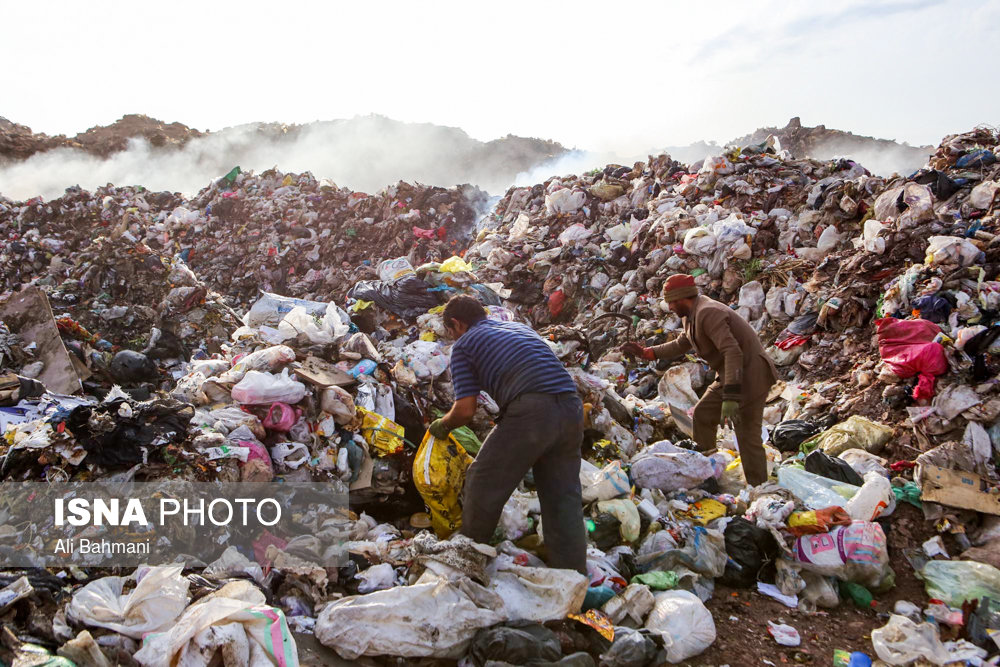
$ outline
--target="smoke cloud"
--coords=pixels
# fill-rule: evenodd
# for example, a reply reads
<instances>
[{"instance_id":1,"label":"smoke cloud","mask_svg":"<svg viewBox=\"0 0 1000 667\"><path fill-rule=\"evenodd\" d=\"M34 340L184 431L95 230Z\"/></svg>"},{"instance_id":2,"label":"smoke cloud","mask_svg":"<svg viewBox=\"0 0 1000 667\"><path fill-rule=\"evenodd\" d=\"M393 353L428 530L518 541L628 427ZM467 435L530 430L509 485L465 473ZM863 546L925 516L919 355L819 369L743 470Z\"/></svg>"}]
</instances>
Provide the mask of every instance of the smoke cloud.
<instances>
[{"instance_id":1,"label":"smoke cloud","mask_svg":"<svg viewBox=\"0 0 1000 667\"><path fill-rule=\"evenodd\" d=\"M154 148L144 139L131 139L127 149L104 159L76 149L58 149L34 155L24 161L0 166L0 194L18 201L40 195L48 199L60 197L67 187L75 185L91 190L109 183L120 186L141 185L153 191L167 190L192 195L235 166L258 172L274 167L286 172L308 172L358 191L373 192L401 180L445 187L470 182L493 194L501 194L512 185L522 186L543 182L550 177L583 173L613 163L628 165L664 151L688 165L722 150L722 146L702 142L684 147L653 148L641 153L604 151L568 150L552 142L511 137L485 143L472 139L461 129L425 124L401 123L378 115L340 121L320 122L288 128L276 124L239 126L192 139L179 148ZM924 164L926 153L908 146L864 146L855 141L839 143L831 140L812 152L814 158L852 157L875 174L910 173Z\"/></svg>"}]
</instances>

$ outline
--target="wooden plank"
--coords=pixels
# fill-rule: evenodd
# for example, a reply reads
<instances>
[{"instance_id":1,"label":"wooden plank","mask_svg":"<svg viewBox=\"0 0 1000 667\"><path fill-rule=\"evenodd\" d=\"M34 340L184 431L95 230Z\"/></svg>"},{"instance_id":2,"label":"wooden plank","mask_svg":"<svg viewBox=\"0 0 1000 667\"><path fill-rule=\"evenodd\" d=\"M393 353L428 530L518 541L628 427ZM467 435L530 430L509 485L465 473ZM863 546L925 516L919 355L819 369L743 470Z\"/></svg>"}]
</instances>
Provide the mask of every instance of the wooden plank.
<instances>
[{"instance_id":1,"label":"wooden plank","mask_svg":"<svg viewBox=\"0 0 1000 667\"><path fill-rule=\"evenodd\" d=\"M989 493L990 485L976 474L958 470L951 470L929 465L920 465L921 495L922 500L1000 516L1000 496Z\"/></svg>"}]
</instances>

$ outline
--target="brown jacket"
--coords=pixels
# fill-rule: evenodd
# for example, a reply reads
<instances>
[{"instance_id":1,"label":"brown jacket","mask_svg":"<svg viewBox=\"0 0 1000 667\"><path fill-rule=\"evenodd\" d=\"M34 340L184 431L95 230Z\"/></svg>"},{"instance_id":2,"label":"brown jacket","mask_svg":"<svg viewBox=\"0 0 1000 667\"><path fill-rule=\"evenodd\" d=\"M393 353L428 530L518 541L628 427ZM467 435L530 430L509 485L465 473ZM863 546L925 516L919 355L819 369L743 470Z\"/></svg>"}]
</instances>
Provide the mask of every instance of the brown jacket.
<instances>
[{"instance_id":1,"label":"brown jacket","mask_svg":"<svg viewBox=\"0 0 1000 667\"><path fill-rule=\"evenodd\" d=\"M773 362L766 353L756 332L736 311L708 297L701 295L695 298L691 315L684 319L684 332L674 341L651 348L658 359L671 359L693 351L707 363L719 376L724 400L754 399L766 394L777 379L777 372Z\"/></svg>"}]
</instances>

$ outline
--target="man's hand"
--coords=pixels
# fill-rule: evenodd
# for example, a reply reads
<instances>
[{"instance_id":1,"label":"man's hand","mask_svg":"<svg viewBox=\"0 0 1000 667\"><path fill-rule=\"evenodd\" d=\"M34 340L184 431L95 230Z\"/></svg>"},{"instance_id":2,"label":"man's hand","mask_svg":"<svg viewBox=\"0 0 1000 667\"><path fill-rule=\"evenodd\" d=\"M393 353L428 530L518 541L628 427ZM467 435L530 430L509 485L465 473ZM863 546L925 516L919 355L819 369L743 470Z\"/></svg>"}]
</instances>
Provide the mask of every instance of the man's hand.
<instances>
[{"instance_id":1,"label":"man's hand","mask_svg":"<svg viewBox=\"0 0 1000 667\"><path fill-rule=\"evenodd\" d=\"M439 418L431 423L428 430L435 439L442 440L447 440L451 431L452 430L445 426L443 418Z\"/></svg>"},{"instance_id":2,"label":"man's hand","mask_svg":"<svg viewBox=\"0 0 1000 667\"><path fill-rule=\"evenodd\" d=\"M652 348L644 347L634 342L628 342L621 346L620 350L622 354L631 359L636 357L651 361L655 360L655 355Z\"/></svg>"},{"instance_id":3,"label":"man's hand","mask_svg":"<svg viewBox=\"0 0 1000 667\"><path fill-rule=\"evenodd\" d=\"M724 424L727 420L733 428L737 427L740 422L740 406L737 400L725 400L722 402L721 413L721 423Z\"/></svg>"}]
</instances>

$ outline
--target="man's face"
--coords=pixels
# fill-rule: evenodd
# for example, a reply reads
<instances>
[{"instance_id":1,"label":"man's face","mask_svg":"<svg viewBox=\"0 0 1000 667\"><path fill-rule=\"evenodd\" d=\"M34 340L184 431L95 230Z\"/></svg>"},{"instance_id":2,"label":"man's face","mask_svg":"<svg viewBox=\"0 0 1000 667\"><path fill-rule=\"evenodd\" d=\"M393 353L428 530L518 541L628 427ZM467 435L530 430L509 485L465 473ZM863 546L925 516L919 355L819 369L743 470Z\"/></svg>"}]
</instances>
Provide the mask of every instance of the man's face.
<instances>
[{"instance_id":1,"label":"man's face","mask_svg":"<svg viewBox=\"0 0 1000 667\"><path fill-rule=\"evenodd\" d=\"M688 316L691 310L693 299L680 299L668 303L668 307L671 312L683 318Z\"/></svg>"},{"instance_id":2,"label":"man's face","mask_svg":"<svg viewBox=\"0 0 1000 667\"><path fill-rule=\"evenodd\" d=\"M449 338L453 340L458 340L468 329L468 327L465 323L453 318L445 319L444 325Z\"/></svg>"}]
</instances>

